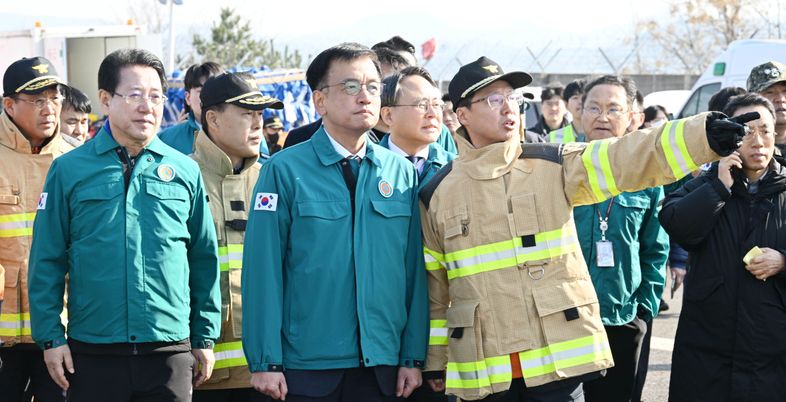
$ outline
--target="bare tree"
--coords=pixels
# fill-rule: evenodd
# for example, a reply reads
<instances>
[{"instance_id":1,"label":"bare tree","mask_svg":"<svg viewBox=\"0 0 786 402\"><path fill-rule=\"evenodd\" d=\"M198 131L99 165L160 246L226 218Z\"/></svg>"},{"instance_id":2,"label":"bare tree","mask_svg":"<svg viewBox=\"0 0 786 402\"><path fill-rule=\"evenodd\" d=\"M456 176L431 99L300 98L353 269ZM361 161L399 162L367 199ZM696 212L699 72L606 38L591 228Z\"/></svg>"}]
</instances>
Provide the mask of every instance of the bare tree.
<instances>
[{"instance_id":1,"label":"bare tree","mask_svg":"<svg viewBox=\"0 0 786 402\"><path fill-rule=\"evenodd\" d=\"M665 69L674 70L674 59L678 60L681 68L685 73L699 74L712 62L713 57L735 40L755 37L759 32L759 22L755 20L754 10L762 6L764 0L670 0L669 7L673 19L668 22L656 20L646 20L638 23L633 37L635 42L647 38L655 48L648 46L650 50L655 50L646 62L637 57L638 65L646 64L652 70L659 71Z\"/></svg>"}]
</instances>

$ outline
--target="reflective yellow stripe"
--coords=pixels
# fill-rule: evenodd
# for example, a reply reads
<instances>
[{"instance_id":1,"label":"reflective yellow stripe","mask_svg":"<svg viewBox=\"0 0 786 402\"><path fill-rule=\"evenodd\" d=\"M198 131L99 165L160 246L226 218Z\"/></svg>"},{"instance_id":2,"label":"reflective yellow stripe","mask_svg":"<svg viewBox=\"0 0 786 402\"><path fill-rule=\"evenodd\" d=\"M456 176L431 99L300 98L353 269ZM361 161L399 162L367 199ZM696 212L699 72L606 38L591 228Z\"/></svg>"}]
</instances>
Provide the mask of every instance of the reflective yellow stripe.
<instances>
[{"instance_id":1,"label":"reflective yellow stripe","mask_svg":"<svg viewBox=\"0 0 786 402\"><path fill-rule=\"evenodd\" d=\"M433 270L444 269L444 264L445 258L443 254L437 252L424 247L424 252L425 266L427 270L431 271Z\"/></svg>"},{"instance_id":2,"label":"reflective yellow stripe","mask_svg":"<svg viewBox=\"0 0 786 402\"><path fill-rule=\"evenodd\" d=\"M599 333L590 336L553 344L543 348L526 351L519 354L523 376L525 379L544 375L564 369L590 363L599 360L612 358L610 348L605 334Z\"/></svg>"},{"instance_id":3,"label":"reflective yellow stripe","mask_svg":"<svg viewBox=\"0 0 786 402\"><path fill-rule=\"evenodd\" d=\"M570 253L579 251L580 246L575 231L570 229L565 231L559 229L535 234L535 246L523 247L521 237L445 254L445 263L448 279L463 277L494 270L507 268L530 261L554 258Z\"/></svg>"},{"instance_id":4,"label":"reflective yellow stripe","mask_svg":"<svg viewBox=\"0 0 786 402\"><path fill-rule=\"evenodd\" d=\"M243 248L243 244L228 244L230 245L218 247L218 253L221 272L232 269L242 269Z\"/></svg>"},{"instance_id":5,"label":"reflective yellow stripe","mask_svg":"<svg viewBox=\"0 0 786 402\"><path fill-rule=\"evenodd\" d=\"M232 367L237 367L248 366L242 348L242 341L235 341L237 342L220 343L215 345L214 349L215 363L214 368L217 369Z\"/></svg>"},{"instance_id":6,"label":"reflective yellow stripe","mask_svg":"<svg viewBox=\"0 0 786 402\"><path fill-rule=\"evenodd\" d=\"M36 215L35 211L30 213L14 214L4 215L0 215L0 223L12 222L33 221Z\"/></svg>"},{"instance_id":7,"label":"reflective yellow stripe","mask_svg":"<svg viewBox=\"0 0 786 402\"><path fill-rule=\"evenodd\" d=\"M31 335L30 313L22 313L20 314L0 314L0 336L27 336Z\"/></svg>"},{"instance_id":8,"label":"reflective yellow stripe","mask_svg":"<svg viewBox=\"0 0 786 402\"><path fill-rule=\"evenodd\" d=\"M512 379L512 374L511 363L509 355L488 358L481 361L461 363L453 362L448 362L446 376L446 387L456 389L477 389L487 387L491 387L492 384L510 382Z\"/></svg>"},{"instance_id":9,"label":"reflective yellow stripe","mask_svg":"<svg viewBox=\"0 0 786 402\"><path fill-rule=\"evenodd\" d=\"M561 129L551 131L549 134L549 143L565 143L576 142L575 138L572 125L568 125Z\"/></svg>"},{"instance_id":10,"label":"reflective yellow stripe","mask_svg":"<svg viewBox=\"0 0 786 402\"><path fill-rule=\"evenodd\" d=\"M598 202L612 197L620 193L616 186L608 155L609 140L600 140L590 142L582 155L582 160L588 175L588 178L591 189Z\"/></svg>"},{"instance_id":11,"label":"reflective yellow stripe","mask_svg":"<svg viewBox=\"0 0 786 402\"><path fill-rule=\"evenodd\" d=\"M430 320L430 327L429 346L448 345L448 337L447 320Z\"/></svg>"},{"instance_id":12,"label":"reflective yellow stripe","mask_svg":"<svg viewBox=\"0 0 786 402\"><path fill-rule=\"evenodd\" d=\"M661 135L661 144L668 164L675 178L679 179L698 169L698 167L692 159L686 145L684 137L684 120L679 120L675 122L667 122Z\"/></svg>"},{"instance_id":13,"label":"reflective yellow stripe","mask_svg":"<svg viewBox=\"0 0 786 402\"><path fill-rule=\"evenodd\" d=\"M0 238L27 236L32 236L32 229L36 213L31 213L14 214L4 215L0 215Z\"/></svg>"}]
</instances>

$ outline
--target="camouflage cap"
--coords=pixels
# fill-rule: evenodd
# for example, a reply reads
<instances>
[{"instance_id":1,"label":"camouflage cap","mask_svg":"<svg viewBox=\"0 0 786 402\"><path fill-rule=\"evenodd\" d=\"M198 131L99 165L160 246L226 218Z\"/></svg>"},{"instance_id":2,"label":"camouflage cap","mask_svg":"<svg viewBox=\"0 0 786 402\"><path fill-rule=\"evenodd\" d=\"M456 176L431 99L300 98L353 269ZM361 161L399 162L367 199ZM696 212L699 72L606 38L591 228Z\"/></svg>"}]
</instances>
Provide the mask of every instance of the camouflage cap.
<instances>
[{"instance_id":1,"label":"camouflage cap","mask_svg":"<svg viewBox=\"0 0 786 402\"><path fill-rule=\"evenodd\" d=\"M779 82L786 82L786 65L776 61L771 61L757 66L752 69L747 81L747 88L749 92L762 92L770 86Z\"/></svg>"}]
</instances>

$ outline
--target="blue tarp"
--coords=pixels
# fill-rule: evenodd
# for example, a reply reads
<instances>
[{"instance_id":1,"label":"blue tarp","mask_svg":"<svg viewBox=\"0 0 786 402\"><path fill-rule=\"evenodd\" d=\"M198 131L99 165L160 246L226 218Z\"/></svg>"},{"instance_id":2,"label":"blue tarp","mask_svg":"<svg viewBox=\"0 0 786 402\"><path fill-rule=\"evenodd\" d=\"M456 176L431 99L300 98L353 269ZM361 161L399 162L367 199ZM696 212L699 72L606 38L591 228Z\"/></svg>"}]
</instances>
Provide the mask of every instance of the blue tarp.
<instances>
[{"instance_id":1,"label":"blue tarp","mask_svg":"<svg viewBox=\"0 0 786 402\"><path fill-rule=\"evenodd\" d=\"M265 118L277 115L281 120L286 131L314 121L319 118L312 104L312 96L310 88L305 80L293 80L280 83L259 85L260 90L263 94L277 98L283 101L285 109L279 110L266 109L264 113ZM165 107L164 120L162 124L162 129L175 124L184 104L185 92L182 86L184 72L176 71L169 80L169 89L166 94L168 98ZM235 68L228 70L234 72L248 72L253 74L257 79L288 75L286 71L280 72L274 71L264 68L249 69Z\"/></svg>"}]
</instances>

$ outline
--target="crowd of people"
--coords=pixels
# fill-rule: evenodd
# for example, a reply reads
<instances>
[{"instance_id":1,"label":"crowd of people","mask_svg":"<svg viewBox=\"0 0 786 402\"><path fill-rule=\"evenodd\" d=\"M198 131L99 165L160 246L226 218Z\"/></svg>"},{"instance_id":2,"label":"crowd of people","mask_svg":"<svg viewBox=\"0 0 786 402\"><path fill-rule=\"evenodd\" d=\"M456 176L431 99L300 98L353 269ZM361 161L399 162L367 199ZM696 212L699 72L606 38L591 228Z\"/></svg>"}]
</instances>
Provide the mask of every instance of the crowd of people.
<instances>
[{"instance_id":1,"label":"crowd of people","mask_svg":"<svg viewBox=\"0 0 786 402\"><path fill-rule=\"evenodd\" d=\"M160 132L167 81L163 63L146 49L123 49L107 54L98 71L99 105L60 78L49 60L35 56L16 61L4 72L0 147L0 401L395 401L642 401L654 317L668 307L662 299L668 273L685 294L674 348L669 401L786 401L786 174L782 152L786 150L786 65L773 61L754 67L744 88L724 88L710 100L710 111L674 121L662 106L644 107L642 95L630 77L606 75L543 88L539 119L528 126L523 116L533 97L521 90L533 81L525 71L509 71L485 56L460 67L443 94L427 69L417 65L414 45L397 36L371 47L347 42L325 49L312 60L305 74L321 119L286 133L278 117L265 117L265 110L284 108L282 101L262 94L249 73L229 73L212 61L190 66L184 78L186 108L183 122ZM94 137L88 136L88 116L97 106L106 119Z\"/></svg>"}]
</instances>

